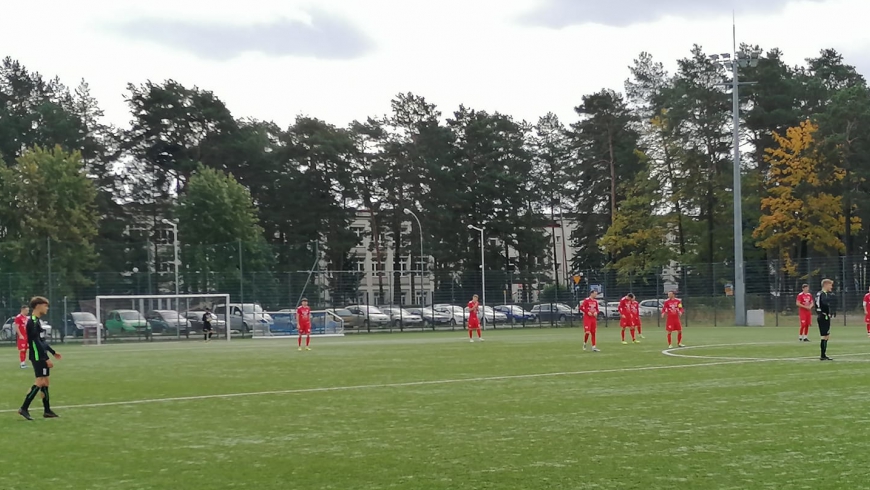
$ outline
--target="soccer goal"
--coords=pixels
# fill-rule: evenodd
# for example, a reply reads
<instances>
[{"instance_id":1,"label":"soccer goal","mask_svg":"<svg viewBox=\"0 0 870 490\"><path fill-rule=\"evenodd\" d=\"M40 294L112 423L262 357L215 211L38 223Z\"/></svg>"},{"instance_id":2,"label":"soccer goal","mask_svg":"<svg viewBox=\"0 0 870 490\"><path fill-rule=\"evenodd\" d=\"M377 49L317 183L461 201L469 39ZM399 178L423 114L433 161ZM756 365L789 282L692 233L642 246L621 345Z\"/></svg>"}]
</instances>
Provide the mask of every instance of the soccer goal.
<instances>
[{"instance_id":1,"label":"soccer goal","mask_svg":"<svg viewBox=\"0 0 870 490\"><path fill-rule=\"evenodd\" d=\"M295 310L289 309L265 313L270 321L264 322L262 327L253 331L253 338L281 338L294 337L298 335L298 329ZM311 331L312 337L337 337L344 336L344 320L332 311L326 310L311 310Z\"/></svg>"},{"instance_id":2,"label":"soccer goal","mask_svg":"<svg viewBox=\"0 0 870 490\"><path fill-rule=\"evenodd\" d=\"M211 312L213 336L230 340L236 323L231 311L230 294L187 294L185 295L131 295L97 296L93 305L95 321L76 325L77 335L82 335L84 343L101 345L106 342L205 339L203 318L207 311ZM82 303L83 310L90 309L87 304Z\"/></svg>"}]
</instances>

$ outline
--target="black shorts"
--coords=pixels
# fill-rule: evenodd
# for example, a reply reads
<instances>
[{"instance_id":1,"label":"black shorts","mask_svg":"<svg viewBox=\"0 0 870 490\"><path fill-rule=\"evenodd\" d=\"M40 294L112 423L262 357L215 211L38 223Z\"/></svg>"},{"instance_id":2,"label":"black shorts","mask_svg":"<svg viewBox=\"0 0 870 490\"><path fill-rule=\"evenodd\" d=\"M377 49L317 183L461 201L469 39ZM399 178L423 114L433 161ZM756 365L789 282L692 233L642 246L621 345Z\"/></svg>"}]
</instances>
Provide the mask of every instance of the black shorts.
<instances>
[{"instance_id":1,"label":"black shorts","mask_svg":"<svg viewBox=\"0 0 870 490\"><path fill-rule=\"evenodd\" d=\"M831 327L831 322L830 318L824 318L820 317L818 320L818 325L820 336L824 337L829 335Z\"/></svg>"},{"instance_id":2,"label":"black shorts","mask_svg":"<svg viewBox=\"0 0 870 490\"><path fill-rule=\"evenodd\" d=\"M45 377L50 377L50 370L45 359L40 361L30 361L34 369L34 373L36 378Z\"/></svg>"},{"instance_id":3,"label":"black shorts","mask_svg":"<svg viewBox=\"0 0 870 490\"><path fill-rule=\"evenodd\" d=\"M202 332L208 332L213 331L213 329L211 325L209 324L203 324Z\"/></svg>"}]
</instances>

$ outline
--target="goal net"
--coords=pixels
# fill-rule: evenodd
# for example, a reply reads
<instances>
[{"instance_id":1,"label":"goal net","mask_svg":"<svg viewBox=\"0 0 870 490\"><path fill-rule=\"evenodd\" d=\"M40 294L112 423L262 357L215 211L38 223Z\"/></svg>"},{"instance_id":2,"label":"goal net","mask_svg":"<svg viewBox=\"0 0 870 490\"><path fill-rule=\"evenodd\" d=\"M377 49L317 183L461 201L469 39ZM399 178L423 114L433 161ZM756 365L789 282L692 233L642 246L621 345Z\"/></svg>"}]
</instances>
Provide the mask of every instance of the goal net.
<instances>
[{"instance_id":1,"label":"goal net","mask_svg":"<svg viewBox=\"0 0 870 490\"><path fill-rule=\"evenodd\" d=\"M205 340L203 316L208 312L213 332L211 339L231 339L233 333L242 333L247 322L242 316L232 317L234 307L228 294L185 295L145 295L97 296L92 306L82 301L79 315L84 321L75 325L76 336L81 336L86 344L102 344L108 342L146 342L172 340ZM71 318L76 319L76 313L70 313Z\"/></svg>"},{"instance_id":2,"label":"goal net","mask_svg":"<svg viewBox=\"0 0 870 490\"><path fill-rule=\"evenodd\" d=\"M253 332L253 338L279 338L294 337L298 335L298 328L295 309L284 309L279 311L264 312L270 321L261 323L261 327ZM328 310L311 310L311 336L325 337L344 336L344 320L332 311Z\"/></svg>"}]
</instances>

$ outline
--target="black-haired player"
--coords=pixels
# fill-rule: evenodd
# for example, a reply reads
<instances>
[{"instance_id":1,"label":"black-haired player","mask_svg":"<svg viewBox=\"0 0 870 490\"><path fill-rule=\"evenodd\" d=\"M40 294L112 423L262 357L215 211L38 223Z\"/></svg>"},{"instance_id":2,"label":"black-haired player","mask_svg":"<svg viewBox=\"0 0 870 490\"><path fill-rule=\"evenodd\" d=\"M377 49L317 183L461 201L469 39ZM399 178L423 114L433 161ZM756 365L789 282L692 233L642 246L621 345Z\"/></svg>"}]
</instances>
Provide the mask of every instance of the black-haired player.
<instances>
[{"instance_id":1,"label":"black-haired player","mask_svg":"<svg viewBox=\"0 0 870 490\"><path fill-rule=\"evenodd\" d=\"M206 308L204 313L202 317L202 321L203 329L202 327L203 335L203 340L207 342L210 341L213 334L213 328L212 323L213 315L210 308Z\"/></svg>"},{"instance_id":2,"label":"black-haired player","mask_svg":"<svg viewBox=\"0 0 870 490\"><path fill-rule=\"evenodd\" d=\"M51 354L57 359L61 359L61 355L53 350L45 341L45 334L39 319L48 312L49 304L48 300L43 297L38 296L31 299L30 306L31 314L26 327L29 346L29 357L35 373L35 383L31 388L18 412L23 417L28 420L33 420L29 413L29 407L38 394L42 394L45 418L54 418L59 417L50 409L49 384L50 369L54 366L47 354Z\"/></svg>"}]
</instances>

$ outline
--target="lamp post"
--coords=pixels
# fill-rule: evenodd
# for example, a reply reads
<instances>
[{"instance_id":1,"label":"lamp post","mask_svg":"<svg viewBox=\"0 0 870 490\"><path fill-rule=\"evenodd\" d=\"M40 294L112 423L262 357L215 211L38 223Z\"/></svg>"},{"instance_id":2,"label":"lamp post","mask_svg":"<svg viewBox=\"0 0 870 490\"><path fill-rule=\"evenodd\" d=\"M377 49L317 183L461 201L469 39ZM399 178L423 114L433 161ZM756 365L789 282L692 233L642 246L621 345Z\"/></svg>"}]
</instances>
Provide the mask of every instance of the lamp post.
<instances>
[{"instance_id":1,"label":"lamp post","mask_svg":"<svg viewBox=\"0 0 870 490\"><path fill-rule=\"evenodd\" d=\"M484 228L471 225L468 225L468 229L478 231L480 234L481 263L481 265L482 301L481 307L483 311L482 328L485 329L486 319L486 312L485 308L486 304L485 281L485 256L484 252L485 248L484 235Z\"/></svg>"},{"instance_id":2,"label":"lamp post","mask_svg":"<svg viewBox=\"0 0 870 490\"><path fill-rule=\"evenodd\" d=\"M735 282L734 286L735 308L735 324L739 326L746 326L745 285L745 269L743 249L742 200L740 138L739 85L751 85L755 82L740 82L738 68L750 66L754 67L758 65L761 50L754 50L748 54L736 50L736 25L733 29L733 44L734 54L726 53L719 55L709 55L712 61L732 71L732 81L721 85L730 86L732 91L733 131L733 201Z\"/></svg>"},{"instance_id":3,"label":"lamp post","mask_svg":"<svg viewBox=\"0 0 870 490\"><path fill-rule=\"evenodd\" d=\"M423 297L423 304L421 304L421 307L425 306L425 290L423 285L424 279L424 270L425 272L423 253L423 232L422 228L421 223L417 215L409 208L405 208L404 211L405 214L413 216L416 221L418 225L418 229L420 234L420 256L421 266L420 285L420 289L424 292Z\"/></svg>"},{"instance_id":4,"label":"lamp post","mask_svg":"<svg viewBox=\"0 0 870 490\"><path fill-rule=\"evenodd\" d=\"M167 219L163 219L162 222L172 227L174 236L173 249L174 247L174 259L175 291L176 297L179 293L179 273L178 266L179 268L178 251L178 227L176 222L171 221Z\"/></svg>"}]
</instances>

